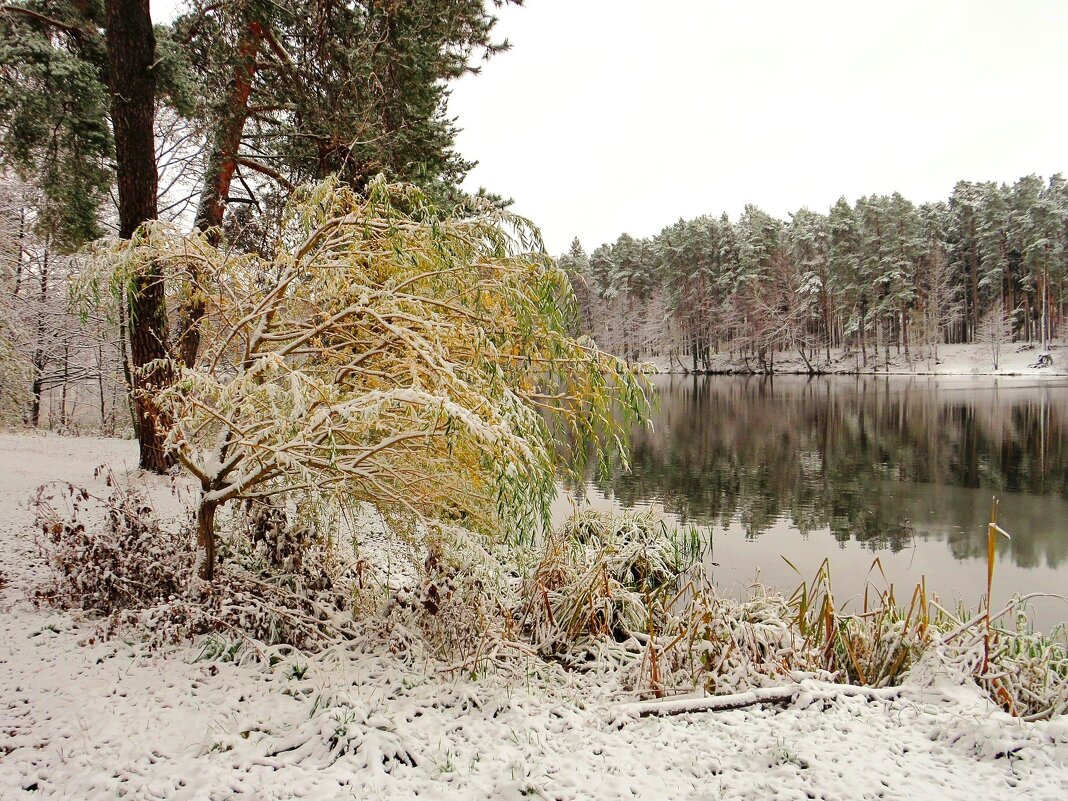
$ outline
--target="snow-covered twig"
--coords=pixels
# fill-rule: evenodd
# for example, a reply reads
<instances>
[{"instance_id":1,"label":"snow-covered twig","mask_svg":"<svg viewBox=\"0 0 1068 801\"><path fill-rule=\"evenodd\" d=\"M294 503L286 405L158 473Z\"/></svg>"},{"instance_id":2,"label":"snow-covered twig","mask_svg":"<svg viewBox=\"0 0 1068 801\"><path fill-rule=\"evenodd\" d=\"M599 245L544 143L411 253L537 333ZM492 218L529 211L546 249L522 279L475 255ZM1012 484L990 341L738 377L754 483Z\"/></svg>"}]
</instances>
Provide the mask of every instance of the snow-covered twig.
<instances>
[{"instance_id":1,"label":"snow-covered twig","mask_svg":"<svg viewBox=\"0 0 1068 801\"><path fill-rule=\"evenodd\" d=\"M777 704L790 703L803 693L808 693L814 700L830 700L838 697L859 696L874 700L889 700L901 694L901 688L874 688L822 682L807 682L785 686L753 689L745 692L721 695L664 699L617 705L613 710L621 716L641 717L674 715L701 712L718 712L739 709L764 703Z\"/></svg>"}]
</instances>

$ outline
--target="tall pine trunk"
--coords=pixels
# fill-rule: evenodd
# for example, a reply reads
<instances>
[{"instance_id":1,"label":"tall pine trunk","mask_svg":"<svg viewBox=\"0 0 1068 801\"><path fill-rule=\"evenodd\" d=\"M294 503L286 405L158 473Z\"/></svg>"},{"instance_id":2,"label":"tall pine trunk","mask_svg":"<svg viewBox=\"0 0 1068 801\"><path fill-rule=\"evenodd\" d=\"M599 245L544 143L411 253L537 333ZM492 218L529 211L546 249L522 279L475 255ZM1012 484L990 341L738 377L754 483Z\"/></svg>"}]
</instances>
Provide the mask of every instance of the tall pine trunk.
<instances>
[{"instance_id":1,"label":"tall pine trunk","mask_svg":"<svg viewBox=\"0 0 1068 801\"><path fill-rule=\"evenodd\" d=\"M157 217L157 176L154 145L154 111L156 83L153 71L156 51L148 0L105 0L106 42L110 72L111 112L116 154L120 237L129 240L144 222ZM128 306L134 401L141 467L163 473L172 463L162 446L167 426L152 402L151 395L170 381L171 372L167 366L167 319L162 273L153 263L132 278Z\"/></svg>"},{"instance_id":2,"label":"tall pine trunk","mask_svg":"<svg viewBox=\"0 0 1068 801\"><path fill-rule=\"evenodd\" d=\"M249 22L238 45L238 57L222 105L217 111L217 120L194 227L206 234L211 244L218 245L221 239L220 228L223 222L227 197L236 168L241 138L249 113L249 99L256 70L256 57L264 37L264 29L259 22ZM187 369L194 366L200 345L199 324L205 312L204 299L198 290L199 275L190 275L192 291L179 312L178 355Z\"/></svg>"}]
</instances>

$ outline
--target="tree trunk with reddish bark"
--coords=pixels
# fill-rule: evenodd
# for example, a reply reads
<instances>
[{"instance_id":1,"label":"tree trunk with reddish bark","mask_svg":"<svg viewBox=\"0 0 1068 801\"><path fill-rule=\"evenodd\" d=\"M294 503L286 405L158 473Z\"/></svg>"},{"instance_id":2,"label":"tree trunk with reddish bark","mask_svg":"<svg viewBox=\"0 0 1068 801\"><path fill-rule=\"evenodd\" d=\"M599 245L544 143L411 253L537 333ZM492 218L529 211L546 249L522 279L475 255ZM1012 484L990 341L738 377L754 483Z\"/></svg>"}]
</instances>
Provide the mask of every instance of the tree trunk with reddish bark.
<instances>
[{"instance_id":1,"label":"tree trunk with reddish bark","mask_svg":"<svg viewBox=\"0 0 1068 801\"><path fill-rule=\"evenodd\" d=\"M227 197L236 168L242 134L249 114L249 98L257 66L256 62L257 54L264 37L264 27L258 22L251 22L245 29L238 47L238 57L217 122L194 226L206 234L210 244L217 245L221 238L220 227L223 222ZM199 324L205 312L204 299L199 290L199 275L193 274L190 278L191 291L180 311L178 339L178 356L188 369L194 366L200 344Z\"/></svg>"}]
</instances>

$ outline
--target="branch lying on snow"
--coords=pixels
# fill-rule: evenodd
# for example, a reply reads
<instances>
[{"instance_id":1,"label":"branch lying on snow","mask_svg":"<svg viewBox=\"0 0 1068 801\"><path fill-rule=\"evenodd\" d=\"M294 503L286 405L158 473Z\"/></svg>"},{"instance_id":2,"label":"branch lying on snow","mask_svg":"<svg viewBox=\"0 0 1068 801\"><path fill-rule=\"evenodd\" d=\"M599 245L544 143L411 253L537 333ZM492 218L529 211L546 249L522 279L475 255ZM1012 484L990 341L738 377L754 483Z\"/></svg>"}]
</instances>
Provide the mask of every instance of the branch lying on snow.
<instances>
[{"instance_id":1,"label":"branch lying on snow","mask_svg":"<svg viewBox=\"0 0 1068 801\"><path fill-rule=\"evenodd\" d=\"M621 704L614 708L620 717L637 717L662 716L700 712L716 712L733 710L765 703L784 704L792 701L803 692L809 693L812 699L821 700L847 696L861 696L874 700L888 700L901 694L901 687L875 688L820 682L808 682L779 687L757 688L746 692L731 694L680 698Z\"/></svg>"}]
</instances>

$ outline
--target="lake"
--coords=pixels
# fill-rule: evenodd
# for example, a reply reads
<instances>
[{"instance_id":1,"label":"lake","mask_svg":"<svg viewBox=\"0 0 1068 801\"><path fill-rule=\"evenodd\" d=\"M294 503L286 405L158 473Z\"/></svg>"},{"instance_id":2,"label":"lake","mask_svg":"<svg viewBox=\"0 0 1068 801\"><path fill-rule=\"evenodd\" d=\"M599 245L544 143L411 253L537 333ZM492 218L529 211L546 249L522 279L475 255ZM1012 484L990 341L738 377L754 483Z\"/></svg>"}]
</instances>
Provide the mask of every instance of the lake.
<instances>
[{"instance_id":1,"label":"lake","mask_svg":"<svg viewBox=\"0 0 1068 801\"><path fill-rule=\"evenodd\" d=\"M611 509L656 507L669 522L696 526L709 548L708 574L721 591L739 594L755 579L789 592L802 580L783 559L789 559L807 580L828 557L838 603L862 592L875 557L905 604L921 575L946 606L960 600L975 609L986 589L986 529L993 495L1000 499L999 522L1012 539L999 539L993 596L995 607L1017 592L1068 593L1068 381L999 378L658 376L653 380L658 404L651 430L634 431L630 471L613 466L607 476L590 476L584 486L568 486L557 499L553 516L563 520L577 504ZM1045 630L1068 618L1068 603L1051 598L1033 601L1035 625Z\"/></svg>"}]
</instances>

